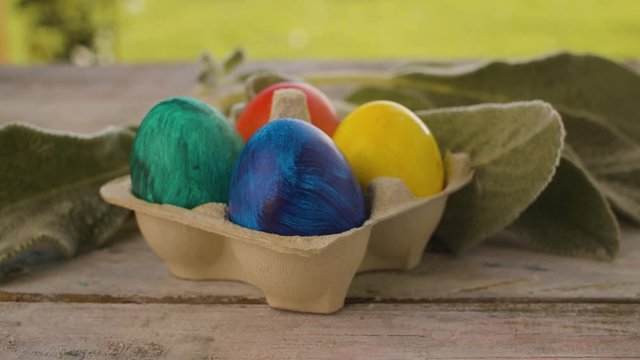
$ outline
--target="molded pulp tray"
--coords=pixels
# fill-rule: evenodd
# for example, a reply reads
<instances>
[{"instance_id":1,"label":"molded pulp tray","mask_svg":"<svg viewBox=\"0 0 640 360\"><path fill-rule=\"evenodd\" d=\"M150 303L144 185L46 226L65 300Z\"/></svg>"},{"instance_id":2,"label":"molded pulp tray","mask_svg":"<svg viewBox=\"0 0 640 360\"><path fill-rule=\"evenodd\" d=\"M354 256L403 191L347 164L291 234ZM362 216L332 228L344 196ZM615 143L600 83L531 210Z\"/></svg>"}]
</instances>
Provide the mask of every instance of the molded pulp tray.
<instances>
[{"instance_id":1,"label":"molded pulp tray","mask_svg":"<svg viewBox=\"0 0 640 360\"><path fill-rule=\"evenodd\" d=\"M112 181L101 188L101 195L107 202L133 210L143 236L154 252L166 262L171 273L180 278L202 280L208 279L235 280L252 284L264 292L268 304L272 307L302 312L323 313L335 312L343 306L348 288L356 272L387 269L408 270L419 263L428 241L442 217L448 195L468 184L473 175L466 154L447 154L445 161L447 184L443 192L431 197L415 198L399 178L378 178L373 181L366 192L371 211L370 218L360 227L338 234L308 237L296 236L283 236L246 229L230 222L226 217L226 205L221 203L207 203L191 210L171 205L152 204L139 199L131 193L130 177L126 176Z\"/></svg>"}]
</instances>

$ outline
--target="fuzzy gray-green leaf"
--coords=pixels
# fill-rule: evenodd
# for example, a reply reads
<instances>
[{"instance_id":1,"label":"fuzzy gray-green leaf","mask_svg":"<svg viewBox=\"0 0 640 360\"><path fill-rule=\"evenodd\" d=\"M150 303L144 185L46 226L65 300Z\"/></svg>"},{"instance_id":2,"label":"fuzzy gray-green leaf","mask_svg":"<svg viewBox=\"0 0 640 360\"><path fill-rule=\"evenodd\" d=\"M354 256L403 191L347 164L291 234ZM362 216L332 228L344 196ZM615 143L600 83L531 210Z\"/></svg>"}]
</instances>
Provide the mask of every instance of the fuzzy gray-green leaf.
<instances>
[{"instance_id":1,"label":"fuzzy gray-green leaf","mask_svg":"<svg viewBox=\"0 0 640 360\"><path fill-rule=\"evenodd\" d=\"M559 160L563 144L564 130L558 113L548 104L538 101L502 105L494 104L427 111L418 113L438 140L441 150L470 153L476 176L471 184L449 198L445 213L436 233L438 239L454 251L461 251L482 241L509 225L531 204L551 180Z\"/></svg>"},{"instance_id":2,"label":"fuzzy gray-green leaf","mask_svg":"<svg viewBox=\"0 0 640 360\"><path fill-rule=\"evenodd\" d=\"M578 156L584 168L588 170L595 179L598 187L607 197L617 211L635 222L640 224L640 146L626 135L595 116L586 113L579 116L564 115L563 119L567 132L567 141Z\"/></svg>"},{"instance_id":3,"label":"fuzzy gray-green leaf","mask_svg":"<svg viewBox=\"0 0 640 360\"><path fill-rule=\"evenodd\" d=\"M561 113L568 132L567 141L583 160L585 167L593 176L599 188L612 203L615 209L628 218L640 224L640 100L640 77L634 72L609 60L593 56L581 56L563 53L526 62L507 63L495 62L482 65L465 65L444 68L417 64L405 68L381 91L401 97L400 102L414 109L420 109L423 105L408 100L426 96L436 107L460 106L487 102L504 102L539 99L547 100ZM348 98L358 102L377 99L377 94L366 87L358 90Z\"/></svg>"},{"instance_id":4,"label":"fuzzy gray-green leaf","mask_svg":"<svg viewBox=\"0 0 640 360\"><path fill-rule=\"evenodd\" d=\"M564 156L552 181L535 202L508 228L532 246L546 252L563 255L582 256L588 256L603 259L611 259L618 253L620 233L617 222L606 199L599 191L595 184L579 163L573 160L568 156Z\"/></svg>"},{"instance_id":5,"label":"fuzzy gray-green leaf","mask_svg":"<svg viewBox=\"0 0 640 360\"><path fill-rule=\"evenodd\" d=\"M33 249L52 248L62 255L71 256L82 250L101 245L129 219L129 212L107 204L100 199L98 189L104 182L128 172L128 158L134 134L130 129L114 129L92 137L82 137L78 135L57 133L21 124L8 124L0 128L0 266Z\"/></svg>"},{"instance_id":6,"label":"fuzzy gray-green leaf","mask_svg":"<svg viewBox=\"0 0 640 360\"><path fill-rule=\"evenodd\" d=\"M231 72L244 62L246 56L243 48L239 47L236 47L223 59L222 64L223 70L225 74L229 74Z\"/></svg>"},{"instance_id":7,"label":"fuzzy gray-green leaf","mask_svg":"<svg viewBox=\"0 0 640 360\"><path fill-rule=\"evenodd\" d=\"M218 85L219 79L221 76L221 71L220 66L210 53L207 51L202 54L201 59L201 63L203 68L197 77L197 80L200 85L206 88L214 88Z\"/></svg>"},{"instance_id":8,"label":"fuzzy gray-green leaf","mask_svg":"<svg viewBox=\"0 0 640 360\"><path fill-rule=\"evenodd\" d=\"M477 102L504 102L539 99L549 102L560 112L570 114L585 112L598 116L628 135L636 141L640 140L640 92L640 76L629 69L614 62L597 56L561 53L556 55L525 62L494 62L479 66L464 65L456 70L416 66L401 70L396 79L401 85L473 99Z\"/></svg>"}]
</instances>

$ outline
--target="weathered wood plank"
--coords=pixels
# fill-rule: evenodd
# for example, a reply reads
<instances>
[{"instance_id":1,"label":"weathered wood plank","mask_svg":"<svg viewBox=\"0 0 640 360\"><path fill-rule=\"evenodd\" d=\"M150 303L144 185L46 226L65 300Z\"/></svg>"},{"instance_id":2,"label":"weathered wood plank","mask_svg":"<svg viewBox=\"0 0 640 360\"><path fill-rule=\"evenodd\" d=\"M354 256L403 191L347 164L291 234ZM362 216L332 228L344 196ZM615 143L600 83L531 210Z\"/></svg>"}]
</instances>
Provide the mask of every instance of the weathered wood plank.
<instances>
[{"instance_id":1,"label":"weathered wood plank","mask_svg":"<svg viewBox=\"0 0 640 360\"><path fill-rule=\"evenodd\" d=\"M353 284L350 295L364 296L368 294L384 298L391 294L391 298L414 299L463 299L492 298L537 299L547 301L563 299L585 300L612 299L627 299L640 302L640 279L637 275L640 271L640 228L624 226L620 254L614 261L606 262L587 259L556 256L540 253L518 245L502 233L494 237L487 242L459 256L444 254L426 253L420 266L407 274L400 272L381 272L361 275Z\"/></svg>"},{"instance_id":2,"label":"weathered wood plank","mask_svg":"<svg viewBox=\"0 0 640 360\"><path fill-rule=\"evenodd\" d=\"M12 67L0 66L0 124L15 121L22 121L53 129L88 133L97 131L108 126L138 124L149 109L156 103L170 96L193 96L196 89L196 79L201 68L196 62L192 64L134 65L84 68L67 65L52 65L41 67ZM392 62L365 62L325 61L287 62L272 62L250 63L242 66L237 72L241 73L261 68L267 68L292 74L350 69L363 69L384 70L394 66Z\"/></svg>"},{"instance_id":3,"label":"weathered wood plank","mask_svg":"<svg viewBox=\"0 0 640 360\"><path fill-rule=\"evenodd\" d=\"M83 132L95 132L109 125L130 124L138 123L150 107L159 100L171 96L188 94L195 84L194 80L199 68L194 65L100 67L82 68L65 65L53 65L44 67L14 68L0 67L0 122L22 121L53 129Z\"/></svg>"},{"instance_id":4,"label":"weathered wood plank","mask_svg":"<svg viewBox=\"0 0 640 360\"><path fill-rule=\"evenodd\" d=\"M640 302L640 230L636 228L625 228L620 256L616 260L608 262L553 256L517 247L497 237L465 254L457 256L441 253L426 253L421 264L410 272L386 271L359 274L354 280L348 295L348 302L376 301L383 302L434 302L450 300L504 299L531 301L603 301ZM49 264L0 283L0 300L45 301L172 303L263 303L264 299L260 291L251 286L229 281L190 281L177 279L170 275L162 262L145 244L138 232L133 232L111 246L64 262Z\"/></svg>"},{"instance_id":5,"label":"weathered wood plank","mask_svg":"<svg viewBox=\"0 0 640 360\"><path fill-rule=\"evenodd\" d=\"M195 62L190 64L123 65L115 66L77 67L69 65L50 65L38 67L18 67L0 66L0 124L15 121L22 121L53 129L88 133L97 131L111 125L121 125L138 124L148 110L158 101L171 96L193 95L196 88L196 79L201 67ZM236 72L241 73L257 69L269 69L295 75L313 72L338 71L386 71L403 62L400 61L377 61L373 62L357 61L266 61L246 63ZM330 92L340 92L340 88L328 88ZM640 65L630 63L634 68L639 69Z\"/></svg>"},{"instance_id":6,"label":"weathered wood plank","mask_svg":"<svg viewBox=\"0 0 640 360\"><path fill-rule=\"evenodd\" d=\"M18 358L39 359L373 359L474 359L517 358L634 358L640 354L640 305L546 304L506 304L410 305L386 304L352 305L331 316L305 315L272 310L263 305L209 305L59 304L43 303L37 304L3 303L0 308L0 357L4 359Z\"/></svg>"}]
</instances>

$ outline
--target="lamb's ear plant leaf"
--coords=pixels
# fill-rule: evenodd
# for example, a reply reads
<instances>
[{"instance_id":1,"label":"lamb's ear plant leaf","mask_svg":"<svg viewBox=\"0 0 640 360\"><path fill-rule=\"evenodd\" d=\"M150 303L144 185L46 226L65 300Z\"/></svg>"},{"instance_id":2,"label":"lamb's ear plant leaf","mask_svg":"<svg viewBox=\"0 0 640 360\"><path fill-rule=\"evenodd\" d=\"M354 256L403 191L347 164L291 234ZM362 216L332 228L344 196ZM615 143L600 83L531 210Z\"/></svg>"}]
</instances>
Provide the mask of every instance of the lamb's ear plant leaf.
<instances>
[{"instance_id":1,"label":"lamb's ear plant leaf","mask_svg":"<svg viewBox=\"0 0 640 360\"><path fill-rule=\"evenodd\" d=\"M595 180L599 189L608 198L615 210L630 220L640 223L640 146L626 135L617 130L602 120L585 113L579 117L567 115L562 116L567 132L567 141L579 157L584 168L588 170Z\"/></svg>"},{"instance_id":2,"label":"lamb's ear plant leaf","mask_svg":"<svg viewBox=\"0 0 640 360\"><path fill-rule=\"evenodd\" d=\"M609 60L593 56L581 56L563 53L526 62L510 63L498 62L476 65L467 64L445 68L416 64L404 68L383 89L390 94L396 93L405 98L427 97L437 107L459 106L488 102L506 102L522 100L542 99L549 102L561 113L567 129L567 143L573 147L596 182L599 188L611 202L615 210L640 225L640 101L640 76L634 72ZM347 98L359 102L377 99L377 93L364 86ZM414 103L400 99L402 104L418 110Z\"/></svg>"},{"instance_id":3,"label":"lamb's ear plant leaf","mask_svg":"<svg viewBox=\"0 0 640 360\"><path fill-rule=\"evenodd\" d=\"M472 183L449 198L446 210L436 233L437 239L455 252L459 252L479 243L512 223L531 205L551 180L559 161L563 145L564 131L559 115L549 104L538 101L505 104L491 104L418 112L438 141L442 151L463 152L470 154L475 173Z\"/></svg>"},{"instance_id":4,"label":"lamb's ear plant leaf","mask_svg":"<svg viewBox=\"0 0 640 360\"><path fill-rule=\"evenodd\" d=\"M534 248L547 252L563 255L586 256L609 260L613 259L619 250L620 231L615 217L607 201L575 156L564 155L552 181L535 201L509 228L509 229Z\"/></svg>"},{"instance_id":5,"label":"lamb's ear plant leaf","mask_svg":"<svg viewBox=\"0 0 640 360\"><path fill-rule=\"evenodd\" d=\"M134 132L127 128L112 129L92 136L84 136L50 131L23 124L10 124L0 127L0 265L5 265L32 250L47 249L67 257L103 244L131 217L128 211L103 203L98 192L99 187L108 180L128 172L128 160Z\"/></svg>"},{"instance_id":6,"label":"lamb's ear plant leaf","mask_svg":"<svg viewBox=\"0 0 640 360\"><path fill-rule=\"evenodd\" d=\"M585 112L599 117L622 132L627 133L635 142L640 142L640 94L640 76L631 70L612 61L597 56L561 53L525 62L493 62L478 66L464 65L456 69L447 69L418 66L411 66L400 70L395 79L400 85L474 99L478 102L506 102L538 99L550 102L560 113L577 116Z\"/></svg>"},{"instance_id":7,"label":"lamb's ear plant leaf","mask_svg":"<svg viewBox=\"0 0 640 360\"><path fill-rule=\"evenodd\" d=\"M201 55L201 60L202 68L201 72L197 75L197 83L206 88L215 88L217 85L221 76L222 71L219 65L210 52L206 51Z\"/></svg>"},{"instance_id":8,"label":"lamb's ear plant leaf","mask_svg":"<svg viewBox=\"0 0 640 360\"><path fill-rule=\"evenodd\" d=\"M223 60L222 63L222 67L225 74L229 74L230 73L245 61L246 55L243 48L239 47L235 47Z\"/></svg>"}]
</instances>

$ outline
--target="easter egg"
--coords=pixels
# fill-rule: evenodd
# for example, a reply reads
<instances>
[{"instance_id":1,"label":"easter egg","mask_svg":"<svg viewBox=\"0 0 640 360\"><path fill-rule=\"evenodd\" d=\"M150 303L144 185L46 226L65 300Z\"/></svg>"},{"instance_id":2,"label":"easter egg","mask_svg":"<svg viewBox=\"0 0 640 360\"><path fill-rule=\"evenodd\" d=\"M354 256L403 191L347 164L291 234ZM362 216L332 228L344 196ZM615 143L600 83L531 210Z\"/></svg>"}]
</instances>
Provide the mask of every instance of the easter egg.
<instances>
[{"instance_id":1,"label":"easter egg","mask_svg":"<svg viewBox=\"0 0 640 360\"><path fill-rule=\"evenodd\" d=\"M295 119L280 119L271 122L256 132L246 144L241 154L231 180L228 214L230 221L244 227L260 231L284 235L295 235L308 236L340 233L363 224L366 219L365 201L362 191L351 169L341 153L329 137L311 124Z\"/></svg>"},{"instance_id":2,"label":"easter egg","mask_svg":"<svg viewBox=\"0 0 640 360\"><path fill-rule=\"evenodd\" d=\"M227 202L229 185L232 172L242 147L242 140L235 130L220 112L203 102L195 99L183 97L175 97L160 102L149 111L142 122L135 137L130 158L132 191L138 198L154 203L167 204L190 208L209 202Z\"/></svg>"},{"instance_id":3,"label":"easter egg","mask_svg":"<svg viewBox=\"0 0 640 360\"><path fill-rule=\"evenodd\" d=\"M370 181L377 177L396 177L402 179L414 195L418 197L429 196L440 192L444 185L444 175L442 159L436 140L424 123L412 112L402 105L388 101L374 101L360 106L346 117L335 132L333 139L352 167L362 187L366 188Z\"/></svg>"},{"instance_id":4,"label":"easter egg","mask_svg":"<svg viewBox=\"0 0 640 360\"><path fill-rule=\"evenodd\" d=\"M307 105L311 119L311 123L330 136L333 134L339 123L339 119L335 110L329 99L320 91L312 86L302 83L285 82L275 84L266 88L255 96L247 105L240 115L236 123L236 128L246 142L259 128L266 124L269 120L272 104L273 95L276 90L283 89L297 89L302 91L305 95L307 99Z\"/></svg>"}]
</instances>

